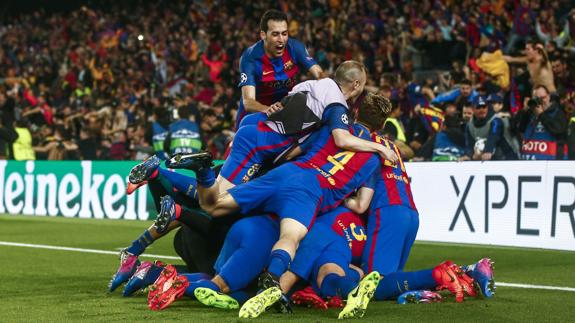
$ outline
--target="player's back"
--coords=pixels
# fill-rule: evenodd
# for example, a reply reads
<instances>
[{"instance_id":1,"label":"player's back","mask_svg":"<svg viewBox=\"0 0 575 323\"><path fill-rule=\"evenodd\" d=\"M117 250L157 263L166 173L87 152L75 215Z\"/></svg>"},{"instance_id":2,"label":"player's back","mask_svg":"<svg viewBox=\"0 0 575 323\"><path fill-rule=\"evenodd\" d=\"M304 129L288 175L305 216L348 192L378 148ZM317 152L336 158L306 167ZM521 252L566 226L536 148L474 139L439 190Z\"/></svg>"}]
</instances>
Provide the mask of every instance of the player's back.
<instances>
[{"instance_id":1,"label":"player's back","mask_svg":"<svg viewBox=\"0 0 575 323\"><path fill-rule=\"evenodd\" d=\"M323 126L318 131L316 135L312 138L313 142L306 154L298 159L295 164L304 169L312 169L317 172L320 185L324 192L321 211L326 211L337 207L342 200L365 182L371 175L377 167L379 160L378 156L373 153L363 152L353 152L340 149L336 144L329 127ZM353 135L366 140L370 140L370 134L368 129L364 125L356 124L350 127L350 131Z\"/></svg>"},{"instance_id":2,"label":"player's back","mask_svg":"<svg viewBox=\"0 0 575 323\"><path fill-rule=\"evenodd\" d=\"M352 252L353 262L355 263L359 263L367 238L364 219L344 206L340 206L332 210L319 216L313 228L320 226L327 226L336 234L346 241Z\"/></svg>"},{"instance_id":3,"label":"player's back","mask_svg":"<svg viewBox=\"0 0 575 323\"><path fill-rule=\"evenodd\" d=\"M373 140L395 151L399 159L398 163L393 165L387 161L382 161L379 169L381 176L376 183L375 188L375 193L371 205L371 210L392 205L403 205L416 211L416 207L414 203L410 185L410 180L406 172L404 164L400 156L399 149L388 139L374 134Z\"/></svg>"}]
</instances>

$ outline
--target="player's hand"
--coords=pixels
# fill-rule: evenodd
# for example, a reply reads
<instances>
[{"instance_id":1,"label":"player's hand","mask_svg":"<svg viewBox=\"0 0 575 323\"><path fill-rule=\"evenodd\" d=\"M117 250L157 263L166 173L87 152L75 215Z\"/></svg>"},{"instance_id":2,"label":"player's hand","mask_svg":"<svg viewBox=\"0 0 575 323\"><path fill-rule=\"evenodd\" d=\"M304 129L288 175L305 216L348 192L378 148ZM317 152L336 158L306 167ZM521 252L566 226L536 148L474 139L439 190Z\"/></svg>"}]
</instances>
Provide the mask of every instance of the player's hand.
<instances>
[{"instance_id":1,"label":"player's hand","mask_svg":"<svg viewBox=\"0 0 575 323\"><path fill-rule=\"evenodd\" d=\"M481 159L484 161L491 160L493 155L492 153L484 153L481 155Z\"/></svg>"},{"instance_id":2,"label":"player's hand","mask_svg":"<svg viewBox=\"0 0 575 323\"><path fill-rule=\"evenodd\" d=\"M381 147L378 152L379 155L384 159L388 161L394 165L397 164L397 163L399 159L396 153L392 150L386 147L382 146L379 147Z\"/></svg>"},{"instance_id":3,"label":"player's hand","mask_svg":"<svg viewBox=\"0 0 575 323\"><path fill-rule=\"evenodd\" d=\"M266 110L263 112L268 116L272 115L272 114L277 112L283 109L284 108L281 102L277 102L273 104Z\"/></svg>"}]
</instances>

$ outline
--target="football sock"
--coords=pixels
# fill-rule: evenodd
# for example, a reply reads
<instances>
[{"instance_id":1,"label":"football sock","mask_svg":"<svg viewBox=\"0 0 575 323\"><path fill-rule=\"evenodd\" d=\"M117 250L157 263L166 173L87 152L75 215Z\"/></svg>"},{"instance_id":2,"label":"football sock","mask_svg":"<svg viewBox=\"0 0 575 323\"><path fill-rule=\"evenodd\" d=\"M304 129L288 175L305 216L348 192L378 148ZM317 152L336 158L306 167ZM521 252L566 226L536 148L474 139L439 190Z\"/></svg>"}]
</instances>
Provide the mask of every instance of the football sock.
<instances>
[{"instance_id":1,"label":"football sock","mask_svg":"<svg viewBox=\"0 0 575 323\"><path fill-rule=\"evenodd\" d=\"M191 297L195 297L194 294L195 289L202 287L211 289L217 292L220 292L220 288L214 283L211 280L207 279L201 279L193 282L191 281L185 292L185 295Z\"/></svg>"},{"instance_id":2,"label":"football sock","mask_svg":"<svg viewBox=\"0 0 575 323\"><path fill-rule=\"evenodd\" d=\"M172 191L178 192L187 196L193 199L197 199L197 193L196 186L197 188L197 183L196 179L185 175L180 174L176 172L165 169L159 168L160 174L168 180L172 187Z\"/></svg>"},{"instance_id":3,"label":"football sock","mask_svg":"<svg viewBox=\"0 0 575 323\"><path fill-rule=\"evenodd\" d=\"M380 300L394 299L403 293L412 290L433 290L437 285L432 276L432 269L424 270L412 272L397 272L384 275L377 288L375 294L375 299Z\"/></svg>"},{"instance_id":4,"label":"football sock","mask_svg":"<svg viewBox=\"0 0 575 323\"><path fill-rule=\"evenodd\" d=\"M324 297L331 297L341 295L339 296L345 297L356 287L358 282L352 278L345 276L340 276L334 273L330 273L323 278L322 284L320 288L321 295Z\"/></svg>"},{"instance_id":5,"label":"football sock","mask_svg":"<svg viewBox=\"0 0 575 323\"><path fill-rule=\"evenodd\" d=\"M210 168L203 168L196 172L197 179L197 183L202 186L206 188L208 188L214 185L216 177L215 174L214 170Z\"/></svg>"},{"instance_id":6,"label":"football sock","mask_svg":"<svg viewBox=\"0 0 575 323\"><path fill-rule=\"evenodd\" d=\"M241 304L246 302L250 297L248 293L242 290L237 290L239 291L232 292L228 295L233 298Z\"/></svg>"},{"instance_id":7,"label":"football sock","mask_svg":"<svg viewBox=\"0 0 575 323\"><path fill-rule=\"evenodd\" d=\"M143 234L137 239L132 242L131 246L126 249L128 252L132 254L137 256L143 253L147 247L148 246L154 242L154 238L153 238L148 230L145 230Z\"/></svg>"},{"instance_id":8,"label":"football sock","mask_svg":"<svg viewBox=\"0 0 575 323\"><path fill-rule=\"evenodd\" d=\"M286 272L292 259L288 253L284 250L280 249L276 249L271 252L270 260L268 267L268 271L274 275L279 278L284 272Z\"/></svg>"}]
</instances>

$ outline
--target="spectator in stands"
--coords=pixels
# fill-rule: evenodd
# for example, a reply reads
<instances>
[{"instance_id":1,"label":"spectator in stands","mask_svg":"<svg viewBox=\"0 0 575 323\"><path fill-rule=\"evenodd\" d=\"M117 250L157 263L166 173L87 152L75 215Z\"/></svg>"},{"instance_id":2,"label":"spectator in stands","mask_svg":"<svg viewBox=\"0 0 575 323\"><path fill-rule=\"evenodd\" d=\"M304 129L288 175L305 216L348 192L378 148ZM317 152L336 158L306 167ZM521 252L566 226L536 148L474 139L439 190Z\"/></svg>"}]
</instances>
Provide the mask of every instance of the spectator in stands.
<instances>
[{"instance_id":1,"label":"spectator in stands","mask_svg":"<svg viewBox=\"0 0 575 323\"><path fill-rule=\"evenodd\" d=\"M525 50L525 56L517 57L504 56L504 59L509 63L515 63L526 64L529 71L530 79L532 86L535 87L541 85L545 86L552 94L556 92L552 67L546 52L542 44L532 40L526 41Z\"/></svg>"},{"instance_id":2,"label":"spectator in stands","mask_svg":"<svg viewBox=\"0 0 575 323\"><path fill-rule=\"evenodd\" d=\"M385 122L383 130L383 134L392 140L397 147L399 148L402 159L407 160L411 159L414 154L412 150L407 143L407 139L406 135L405 128L401 120L402 111L399 105L393 104L393 109Z\"/></svg>"},{"instance_id":3,"label":"spectator in stands","mask_svg":"<svg viewBox=\"0 0 575 323\"><path fill-rule=\"evenodd\" d=\"M567 153L566 141L568 122L564 112L556 101L552 100L550 91L543 85L539 85L534 88L532 97L521 111L517 114L518 125L518 129L522 135L521 158L528 160L543 160L566 159Z\"/></svg>"},{"instance_id":4,"label":"spectator in stands","mask_svg":"<svg viewBox=\"0 0 575 323\"><path fill-rule=\"evenodd\" d=\"M514 160L518 159L519 143L511 134L509 122L505 122L496 116L494 111L488 104L485 97L479 95L474 102L473 107L473 118L467 123L465 133L465 155L460 158L460 160Z\"/></svg>"},{"instance_id":5,"label":"spectator in stands","mask_svg":"<svg viewBox=\"0 0 575 323\"><path fill-rule=\"evenodd\" d=\"M14 122L14 129L17 135L17 137L13 144L13 151L15 160L35 160L36 158L35 153L33 149L32 142L32 136L26 119L20 119Z\"/></svg>"},{"instance_id":6,"label":"spectator in stands","mask_svg":"<svg viewBox=\"0 0 575 323\"><path fill-rule=\"evenodd\" d=\"M38 154L40 153L46 155L41 159L52 160L59 160L76 159L78 147L76 143L71 140L65 129L61 124L52 129L49 127L44 127L49 130L42 145L33 147L34 152Z\"/></svg>"},{"instance_id":7,"label":"spectator in stands","mask_svg":"<svg viewBox=\"0 0 575 323\"><path fill-rule=\"evenodd\" d=\"M461 119L456 115L450 115L446 116L441 129L435 136L426 142L418 152L417 156L412 161L457 161L464 156L465 150L465 138L464 133L461 127Z\"/></svg>"},{"instance_id":8,"label":"spectator in stands","mask_svg":"<svg viewBox=\"0 0 575 323\"><path fill-rule=\"evenodd\" d=\"M437 96L430 102L433 104L440 104L448 102L454 102L458 105L462 105L465 102L473 102L478 95L477 91L472 88L472 83L469 79L464 79L457 88Z\"/></svg>"}]
</instances>

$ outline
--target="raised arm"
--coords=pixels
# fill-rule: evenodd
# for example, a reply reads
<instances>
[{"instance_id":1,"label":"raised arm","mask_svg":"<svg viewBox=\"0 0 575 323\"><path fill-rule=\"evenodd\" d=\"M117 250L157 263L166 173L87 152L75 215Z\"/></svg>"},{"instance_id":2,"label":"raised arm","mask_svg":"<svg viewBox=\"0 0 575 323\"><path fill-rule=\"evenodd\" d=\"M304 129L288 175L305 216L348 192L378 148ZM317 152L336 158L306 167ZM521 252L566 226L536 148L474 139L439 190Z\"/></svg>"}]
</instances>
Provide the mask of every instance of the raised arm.
<instances>
[{"instance_id":1,"label":"raised arm","mask_svg":"<svg viewBox=\"0 0 575 323\"><path fill-rule=\"evenodd\" d=\"M502 58L508 63L526 64L528 62L526 56L515 57L507 56L506 55Z\"/></svg>"},{"instance_id":2,"label":"raised arm","mask_svg":"<svg viewBox=\"0 0 575 323\"><path fill-rule=\"evenodd\" d=\"M269 106L262 104L256 100L256 90L255 86L250 85L246 85L242 87L242 98L245 109L249 112L259 112L267 110Z\"/></svg>"}]
</instances>

